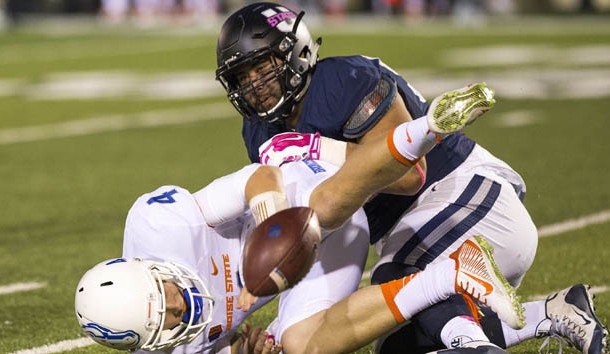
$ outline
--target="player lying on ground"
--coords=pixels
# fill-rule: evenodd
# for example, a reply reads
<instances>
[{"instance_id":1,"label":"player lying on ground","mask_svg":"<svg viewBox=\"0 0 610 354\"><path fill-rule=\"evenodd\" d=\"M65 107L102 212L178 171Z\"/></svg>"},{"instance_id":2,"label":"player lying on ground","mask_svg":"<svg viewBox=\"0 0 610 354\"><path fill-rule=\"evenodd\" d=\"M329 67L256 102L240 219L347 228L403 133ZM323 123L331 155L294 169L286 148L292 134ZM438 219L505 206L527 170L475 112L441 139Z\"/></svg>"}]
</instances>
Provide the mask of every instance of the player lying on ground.
<instances>
[{"instance_id":1,"label":"player lying on ground","mask_svg":"<svg viewBox=\"0 0 610 354\"><path fill-rule=\"evenodd\" d=\"M229 258L238 257L234 249L224 249L224 281L218 282L210 274L209 263L200 264L198 269L177 264L191 257L191 251L181 251L181 256L167 251L174 246L194 246L171 240L166 231L176 228L170 237L189 238L188 242L212 245L209 238L223 238L219 234L197 231L191 234L185 233L192 224L185 224L197 203L191 195L181 189L173 194L176 203L191 205L179 207L185 215L166 209L150 221L151 212L145 217L137 216L150 194L135 204L127 224L128 227L151 222L167 222L161 235L151 233L149 224L146 234L131 236L127 233L125 255L134 254L148 259L119 258L102 262L86 273L78 284L75 301L76 313L84 331L99 343L116 349L149 351L160 350L184 353L231 352L230 341L240 321L258 307L253 307L247 312L236 310L227 299L235 297L225 289L230 283L238 290L238 273L226 267L235 265ZM281 341L285 353L336 353L354 350L409 319L416 312L455 293L468 294L499 311L505 321L520 325L520 310L514 291L497 270L488 247L482 238L475 238L468 241L452 255L452 259L429 267L424 271L397 281L363 288L327 309L321 310L291 326L292 335L288 341ZM292 314L281 314L286 307L280 306L280 317ZM130 247L140 247L146 250L129 250ZM289 294L281 300L291 302ZM299 284L291 291L299 292ZM159 256L168 256L163 261ZM236 279L228 284L227 279ZM294 336L296 330L301 336Z\"/></svg>"}]
</instances>

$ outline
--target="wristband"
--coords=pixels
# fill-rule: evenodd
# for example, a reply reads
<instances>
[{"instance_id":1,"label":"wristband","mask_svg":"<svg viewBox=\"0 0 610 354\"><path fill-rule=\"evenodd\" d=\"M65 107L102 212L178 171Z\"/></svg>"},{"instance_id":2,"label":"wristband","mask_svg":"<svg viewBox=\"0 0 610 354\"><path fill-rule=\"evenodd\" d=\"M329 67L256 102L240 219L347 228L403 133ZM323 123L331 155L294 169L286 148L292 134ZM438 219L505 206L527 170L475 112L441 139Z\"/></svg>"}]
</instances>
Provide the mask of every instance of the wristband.
<instances>
[{"instance_id":1,"label":"wristband","mask_svg":"<svg viewBox=\"0 0 610 354\"><path fill-rule=\"evenodd\" d=\"M249 202L249 206L254 217L257 226L270 216L289 207L288 201L285 194L283 192L273 191L267 191L259 194L251 198Z\"/></svg>"}]
</instances>

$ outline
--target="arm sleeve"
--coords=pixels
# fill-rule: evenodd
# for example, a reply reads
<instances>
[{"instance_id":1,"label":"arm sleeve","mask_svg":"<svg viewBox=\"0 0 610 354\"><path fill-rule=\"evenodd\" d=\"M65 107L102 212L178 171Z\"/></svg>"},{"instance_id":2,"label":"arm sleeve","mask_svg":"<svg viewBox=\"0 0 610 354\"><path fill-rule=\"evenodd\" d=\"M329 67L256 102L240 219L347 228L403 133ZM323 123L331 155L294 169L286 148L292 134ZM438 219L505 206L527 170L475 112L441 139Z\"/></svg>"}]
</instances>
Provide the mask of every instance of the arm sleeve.
<instances>
[{"instance_id":1,"label":"arm sleeve","mask_svg":"<svg viewBox=\"0 0 610 354\"><path fill-rule=\"evenodd\" d=\"M248 209L248 204L245 195L245 187L250 177L260 165L258 164L251 164L238 171L215 180L207 186L193 194L207 224L211 226L216 226L240 216Z\"/></svg>"}]
</instances>

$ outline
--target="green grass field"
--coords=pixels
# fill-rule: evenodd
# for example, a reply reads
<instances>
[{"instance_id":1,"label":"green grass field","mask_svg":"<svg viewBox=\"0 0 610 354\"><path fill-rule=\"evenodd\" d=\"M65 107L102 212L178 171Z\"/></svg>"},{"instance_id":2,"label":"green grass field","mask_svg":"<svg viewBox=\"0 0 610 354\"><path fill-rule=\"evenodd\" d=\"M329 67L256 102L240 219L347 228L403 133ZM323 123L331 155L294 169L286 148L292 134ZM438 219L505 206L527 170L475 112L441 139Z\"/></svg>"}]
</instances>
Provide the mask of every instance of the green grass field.
<instances>
[{"instance_id":1,"label":"green grass field","mask_svg":"<svg viewBox=\"0 0 610 354\"><path fill-rule=\"evenodd\" d=\"M87 26L72 32L39 28L0 32L0 179L3 188L0 210L0 287L24 283L38 284L36 290L0 294L0 353L9 353L82 337L73 310L74 289L82 273L100 260L121 255L123 219L136 197L163 184L176 184L195 191L215 178L238 169L248 161L240 136L240 120L212 80L215 63L215 34L164 30L107 29L97 26ZM405 77L428 98L472 81L485 81L497 90L498 104L484 119L468 129L466 133L521 172L528 185L526 204L538 227L605 213L606 217L573 230L555 232L540 240L537 258L519 291L528 300L580 281L597 286L596 308L602 322L610 322L610 222L607 217L610 206L610 25L607 19L566 19L493 22L473 28L455 27L448 23L423 23L411 25L339 24L312 27L312 32L324 36L321 56L360 54L379 57ZM536 353L542 341L536 339L510 349L512 353ZM272 307L252 317L253 322L264 324L274 317ZM98 345L74 349L70 353L113 353Z\"/></svg>"}]
</instances>

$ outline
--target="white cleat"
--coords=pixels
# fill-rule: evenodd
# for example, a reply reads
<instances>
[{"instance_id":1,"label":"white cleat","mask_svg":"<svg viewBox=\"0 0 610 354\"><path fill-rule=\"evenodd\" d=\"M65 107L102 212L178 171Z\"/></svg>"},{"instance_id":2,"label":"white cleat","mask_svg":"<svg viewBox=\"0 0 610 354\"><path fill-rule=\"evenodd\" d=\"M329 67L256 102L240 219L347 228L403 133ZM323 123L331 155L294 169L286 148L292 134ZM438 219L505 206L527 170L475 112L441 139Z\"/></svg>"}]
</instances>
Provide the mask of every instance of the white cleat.
<instances>
[{"instance_id":1,"label":"white cleat","mask_svg":"<svg viewBox=\"0 0 610 354\"><path fill-rule=\"evenodd\" d=\"M473 84L457 90L447 92L435 98L432 102L428 111L427 119L430 131L440 134L448 134L460 131L494 106L495 102L493 90L487 87L486 83Z\"/></svg>"},{"instance_id":2,"label":"white cleat","mask_svg":"<svg viewBox=\"0 0 610 354\"><path fill-rule=\"evenodd\" d=\"M481 304L490 307L498 316L501 320L514 329L519 329L525 326L524 308L520 302L515 290L501 273L493 258L493 249L482 236L474 236L463 243L450 257L456 261L457 272L456 279L456 292L469 295Z\"/></svg>"},{"instance_id":3,"label":"white cleat","mask_svg":"<svg viewBox=\"0 0 610 354\"><path fill-rule=\"evenodd\" d=\"M550 321L550 329L547 335L551 337L560 336L567 339L578 349L584 354L608 354L608 349L607 340L608 332L596 315L593 306L593 296L589 293L590 285L577 284L569 288L560 291L547 297L545 307L547 321Z\"/></svg>"}]
</instances>

